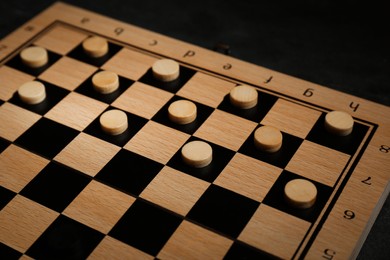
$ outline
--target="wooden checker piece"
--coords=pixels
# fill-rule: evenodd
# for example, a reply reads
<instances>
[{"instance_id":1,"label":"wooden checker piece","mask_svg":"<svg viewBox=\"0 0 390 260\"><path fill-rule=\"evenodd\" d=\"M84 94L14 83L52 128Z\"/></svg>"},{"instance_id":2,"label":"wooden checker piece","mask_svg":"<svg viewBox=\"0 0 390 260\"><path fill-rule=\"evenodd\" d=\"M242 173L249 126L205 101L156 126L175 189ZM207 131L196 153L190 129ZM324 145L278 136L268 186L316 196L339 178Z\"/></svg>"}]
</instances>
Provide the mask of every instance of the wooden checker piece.
<instances>
[{"instance_id":1,"label":"wooden checker piece","mask_svg":"<svg viewBox=\"0 0 390 260\"><path fill-rule=\"evenodd\" d=\"M37 104L43 101L46 97L46 93L44 84L40 82L36 81L30 81L32 82L27 82L22 85L18 90L18 94L20 98L24 103L32 105Z\"/></svg>"},{"instance_id":2,"label":"wooden checker piece","mask_svg":"<svg viewBox=\"0 0 390 260\"><path fill-rule=\"evenodd\" d=\"M92 36L83 41L82 46L85 53L89 56L94 58L98 58L103 56L108 53L109 46L107 40L104 39L100 37L94 36Z\"/></svg>"},{"instance_id":3,"label":"wooden checker piece","mask_svg":"<svg viewBox=\"0 0 390 260\"><path fill-rule=\"evenodd\" d=\"M179 65L176 61L169 59L162 59L155 62L152 67L153 76L157 79L161 81L167 82L172 81L178 78L179 77L180 69Z\"/></svg>"},{"instance_id":4,"label":"wooden checker piece","mask_svg":"<svg viewBox=\"0 0 390 260\"><path fill-rule=\"evenodd\" d=\"M44 66L48 61L48 55L47 50L43 48L38 46L33 46L25 49L21 51L20 56L21 59L24 64L29 67L34 68L38 68Z\"/></svg>"},{"instance_id":5,"label":"wooden checker piece","mask_svg":"<svg viewBox=\"0 0 390 260\"><path fill-rule=\"evenodd\" d=\"M101 115L99 120L100 122L101 127L104 132L110 135L118 135L127 130L128 124L127 116L125 112L115 109L114 110L110 110L105 112Z\"/></svg>"},{"instance_id":6,"label":"wooden checker piece","mask_svg":"<svg viewBox=\"0 0 390 260\"><path fill-rule=\"evenodd\" d=\"M196 106L193 102L186 100L180 100L173 102L168 108L168 115L170 120L175 123L180 124L187 124L193 122L196 118L197 114L197 110Z\"/></svg>"},{"instance_id":7,"label":"wooden checker piece","mask_svg":"<svg viewBox=\"0 0 390 260\"><path fill-rule=\"evenodd\" d=\"M92 79L93 86L96 91L102 94L108 94L113 92L118 89L119 85L119 78L117 74L113 72L107 71L100 71L93 76Z\"/></svg>"},{"instance_id":8,"label":"wooden checker piece","mask_svg":"<svg viewBox=\"0 0 390 260\"><path fill-rule=\"evenodd\" d=\"M260 259L271 256L288 259L354 258L389 191L390 109L386 107L213 52L61 3L57 3L0 42L0 82L4 83L0 90L0 224L0 256L6 250L18 257L38 259L55 258L60 250L78 258L187 258L234 259L241 257ZM108 102L96 100L96 96L112 96L119 86L118 74L129 82L118 96ZM36 113L31 107L43 106L52 99L57 100L45 113ZM64 91L61 97L52 90L52 85ZM89 245L78 251L77 240ZM61 243L61 248L52 244L53 240ZM84 93L80 89L86 85L90 88ZM49 61L48 53L57 57ZM30 75L36 69L40 74Z\"/></svg>"}]
</instances>

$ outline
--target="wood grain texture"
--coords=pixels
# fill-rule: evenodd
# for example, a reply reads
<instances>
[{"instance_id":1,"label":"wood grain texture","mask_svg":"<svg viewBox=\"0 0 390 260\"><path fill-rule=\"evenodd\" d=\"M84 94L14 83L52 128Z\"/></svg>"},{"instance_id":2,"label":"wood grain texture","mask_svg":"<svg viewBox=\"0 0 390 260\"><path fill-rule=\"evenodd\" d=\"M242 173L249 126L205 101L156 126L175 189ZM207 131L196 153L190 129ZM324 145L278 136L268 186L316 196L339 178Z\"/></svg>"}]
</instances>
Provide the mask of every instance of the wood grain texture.
<instances>
[{"instance_id":1,"label":"wood grain texture","mask_svg":"<svg viewBox=\"0 0 390 260\"><path fill-rule=\"evenodd\" d=\"M193 79L197 81L197 75L203 74L204 78L216 78L220 81L229 83L232 88L237 84L247 83L281 98L264 120L276 124L286 123L285 129L279 126L281 130L304 137L309 130L309 122L315 121L318 114L310 112L310 108L316 108L323 112L330 110L342 110L351 113L354 118L370 121L378 126L362 156L358 158L355 170L350 177L307 254L307 258L321 258L327 248L343 259L355 257L385 198L389 192L390 166L388 147L390 140L390 108L356 97L329 89L322 86L254 65L158 34L61 3L57 3L13 33L0 41L0 45L8 46L0 52L0 59L6 58L5 62L12 58L6 56L31 39L39 32L55 21L63 21L81 29L76 29L84 38L84 28L92 33L108 36L113 42L117 41L132 46L122 50L119 54L132 52L133 58L118 55L106 64L104 69L111 69L121 75L138 80L160 55L176 60L198 70ZM236 123L225 115L215 119L212 114L211 120L206 122L195 134L232 149L237 149L256 126L244 122ZM82 66L74 61L60 59L55 65L39 77L67 89L72 90L95 72L94 66ZM41 117L5 102L0 108L0 136L12 142ZM260 209L274 216L257 219L252 219L250 223L268 223L264 225L249 224L242 235L251 243L261 245L261 237L243 234L262 234L264 227L265 234L289 232L286 226L291 225L295 228L295 220L283 220L271 210L263 209L265 205L261 204ZM146 87L137 93L133 92L134 96L124 94L117 100L119 105L149 119L157 112L164 99L168 100L171 96L161 98L161 92L145 100L141 96ZM201 84L187 84L180 90L179 94L215 107L231 89L213 83L207 87ZM3 65L0 71L0 79L7 83L8 88L0 88L0 98L5 101L9 99L20 84L32 79L27 75ZM306 150L317 155L296 154L295 161L289 167L303 170L300 174L312 174L304 162L311 161L317 163L326 171L328 164L320 160L321 151L313 147ZM266 251L273 252L277 255L289 256L296 241L289 239L290 235L275 237L288 244L284 250L271 248L279 244L275 243L265 246ZM9 237L13 247L23 251L36 235L28 236L27 241L15 242L14 238L19 238L21 234L13 234ZM33 208L34 212L41 212L34 207L21 202L5 206L8 213L21 205L21 209ZM36 42L46 46L50 51L57 36L52 39L36 39ZM329 185L334 184L335 176L331 173L329 177L317 179ZM312 234L311 229L297 253L297 258L301 254ZM354 211L355 216L352 220L344 218L346 210ZM223 136L221 124L226 128L232 127L232 131ZM116 242L106 250L123 249ZM61 47L59 52L63 52L72 45L77 45L77 41L67 44L68 47ZM88 17L94 23L79 23L84 17ZM23 30L26 25L35 27L35 31ZM272 221L281 226L278 230L272 229ZM300 105L305 105L304 113L297 112ZM114 33L117 27L124 29L121 34ZM281 115L291 120L276 120ZM135 66L130 66L127 60L134 60ZM293 127L299 124L303 125L301 130ZM144 55L148 51L154 52L152 56ZM289 114L290 107L298 113ZM130 106L126 100L135 101ZM248 196L259 196L249 192ZM334 190L341 187L339 182ZM144 108L141 112L136 106ZM250 225L255 228L249 232ZM286 104L279 104L282 99ZM240 191L245 188L235 187ZM287 102L295 102L292 106ZM26 217L22 215L22 223ZM135 50L138 46L142 51ZM241 133L237 136L232 132ZM4 215L5 209L0 214ZM272 81L266 81L272 77ZM7 224L13 225L12 221Z\"/></svg>"},{"instance_id":2,"label":"wood grain texture","mask_svg":"<svg viewBox=\"0 0 390 260\"><path fill-rule=\"evenodd\" d=\"M104 103L83 95L74 92L70 93L64 98L45 115L45 117L61 123L68 126L81 131L85 129L94 119L108 107L108 105Z\"/></svg>"},{"instance_id":3,"label":"wood grain texture","mask_svg":"<svg viewBox=\"0 0 390 260\"><path fill-rule=\"evenodd\" d=\"M39 78L53 84L64 88L69 90L73 90L77 87L83 82L97 70L97 68L86 63L84 63L68 57L63 57L54 64L47 70L40 75Z\"/></svg>"},{"instance_id":4,"label":"wood grain texture","mask_svg":"<svg viewBox=\"0 0 390 260\"><path fill-rule=\"evenodd\" d=\"M12 144L4 151L0 155L0 184L4 187L18 193L50 162L48 160Z\"/></svg>"},{"instance_id":5,"label":"wood grain texture","mask_svg":"<svg viewBox=\"0 0 390 260\"><path fill-rule=\"evenodd\" d=\"M219 110L215 110L209 117L201 126L195 133L194 135L198 137L228 148L237 151L257 125L257 124L253 122L228 113Z\"/></svg>"},{"instance_id":6,"label":"wood grain texture","mask_svg":"<svg viewBox=\"0 0 390 260\"><path fill-rule=\"evenodd\" d=\"M216 184L260 202L262 201L282 171L281 169L260 161L239 153L237 153L232 159L229 164L217 178L214 182Z\"/></svg>"},{"instance_id":7,"label":"wood grain texture","mask_svg":"<svg viewBox=\"0 0 390 260\"><path fill-rule=\"evenodd\" d=\"M129 259L150 260L155 258L137 249L115 239L109 236L106 236L88 258L92 260L95 259L104 259L108 260L115 259L113 260Z\"/></svg>"},{"instance_id":8,"label":"wood grain texture","mask_svg":"<svg viewBox=\"0 0 390 260\"><path fill-rule=\"evenodd\" d=\"M0 108L0 136L10 141L14 141L23 133L36 122L40 119L41 116L12 104L8 103L4 103Z\"/></svg>"},{"instance_id":9,"label":"wood grain texture","mask_svg":"<svg viewBox=\"0 0 390 260\"><path fill-rule=\"evenodd\" d=\"M185 216L208 187L209 183L186 174L184 174L170 167L166 166L162 170L153 180L141 194L141 197L162 206L179 214Z\"/></svg>"},{"instance_id":10,"label":"wood grain texture","mask_svg":"<svg viewBox=\"0 0 390 260\"><path fill-rule=\"evenodd\" d=\"M286 169L293 172L305 177L322 183L331 187L334 185L341 172L342 172L350 156L326 147L313 143L309 141L305 140L302 144L286 167Z\"/></svg>"},{"instance_id":11,"label":"wood grain texture","mask_svg":"<svg viewBox=\"0 0 390 260\"><path fill-rule=\"evenodd\" d=\"M114 101L112 105L123 110L130 112L148 119L152 118L159 110L173 95L154 87L149 86L139 82L136 82L122 94L119 98ZM142 107L142 109L138 108Z\"/></svg>"},{"instance_id":12,"label":"wood grain texture","mask_svg":"<svg viewBox=\"0 0 390 260\"><path fill-rule=\"evenodd\" d=\"M131 205L135 200L135 198L96 181L92 180L69 206L64 210L63 214L95 229L105 234L107 234Z\"/></svg>"},{"instance_id":13,"label":"wood grain texture","mask_svg":"<svg viewBox=\"0 0 390 260\"><path fill-rule=\"evenodd\" d=\"M162 259L222 259L225 253L233 242L228 239L210 231L186 221L183 221L176 231L164 247L158 256Z\"/></svg>"},{"instance_id":14,"label":"wood grain texture","mask_svg":"<svg viewBox=\"0 0 390 260\"><path fill-rule=\"evenodd\" d=\"M58 161L74 168L91 176L95 176L121 148L114 145L92 136L88 135L84 133L80 133L77 137L58 154L54 159Z\"/></svg>"},{"instance_id":15,"label":"wood grain texture","mask_svg":"<svg viewBox=\"0 0 390 260\"><path fill-rule=\"evenodd\" d=\"M0 213L0 242L1 242L24 253L36 240L42 233L55 219L60 214L47 208L20 195L16 195L16 197L9 203L6 206Z\"/></svg>"},{"instance_id":16,"label":"wood grain texture","mask_svg":"<svg viewBox=\"0 0 390 260\"><path fill-rule=\"evenodd\" d=\"M124 148L137 153L161 163L166 164L169 160L176 152L186 141L190 137L189 135L176 130L154 122L150 120L125 146Z\"/></svg>"},{"instance_id":17,"label":"wood grain texture","mask_svg":"<svg viewBox=\"0 0 390 260\"><path fill-rule=\"evenodd\" d=\"M207 105L213 107L215 107L222 102L223 99L235 85L233 83L199 72L197 72L191 79L187 84L186 84L178 91L178 95Z\"/></svg>"},{"instance_id":18,"label":"wood grain texture","mask_svg":"<svg viewBox=\"0 0 390 260\"><path fill-rule=\"evenodd\" d=\"M286 214L282 212L263 204L261 204L250 221L240 235L239 239L253 246L260 248L269 253L284 259L291 259L298 245L308 229L310 225L310 223L297 218L291 215Z\"/></svg>"}]
</instances>

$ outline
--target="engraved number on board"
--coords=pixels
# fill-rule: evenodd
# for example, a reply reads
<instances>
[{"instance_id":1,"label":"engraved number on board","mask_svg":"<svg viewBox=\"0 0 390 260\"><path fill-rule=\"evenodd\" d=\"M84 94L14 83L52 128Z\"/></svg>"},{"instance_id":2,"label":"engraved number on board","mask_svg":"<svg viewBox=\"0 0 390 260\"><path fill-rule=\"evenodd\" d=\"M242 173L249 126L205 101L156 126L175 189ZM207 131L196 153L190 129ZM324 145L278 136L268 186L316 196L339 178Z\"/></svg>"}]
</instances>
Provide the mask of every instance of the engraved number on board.
<instances>
[{"instance_id":1,"label":"engraved number on board","mask_svg":"<svg viewBox=\"0 0 390 260\"><path fill-rule=\"evenodd\" d=\"M336 252L334 250L330 249L326 249L325 248L324 253L322 256L323 258L331 260L336 254Z\"/></svg>"},{"instance_id":2,"label":"engraved number on board","mask_svg":"<svg viewBox=\"0 0 390 260\"><path fill-rule=\"evenodd\" d=\"M344 216L342 216L346 219L350 220L354 218L355 218L355 213L353 211L349 210L345 210L344 212Z\"/></svg>"},{"instance_id":3,"label":"engraved number on board","mask_svg":"<svg viewBox=\"0 0 390 260\"><path fill-rule=\"evenodd\" d=\"M83 17L80 21L83 25L84 24L90 21L91 20L87 17Z\"/></svg>"},{"instance_id":4,"label":"engraved number on board","mask_svg":"<svg viewBox=\"0 0 390 260\"><path fill-rule=\"evenodd\" d=\"M371 181L371 177L368 177L367 179L360 181L363 183L367 185L371 185L372 184Z\"/></svg>"},{"instance_id":5,"label":"engraved number on board","mask_svg":"<svg viewBox=\"0 0 390 260\"><path fill-rule=\"evenodd\" d=\"M308 90L307 88L303 94L304 96L309 97L313 96L314 92L313 93L314 89L310 88L308 88Z\"/></svg>"},{"instance_id":6,"label":"engraved number on board","mask_svg":"<svg viewBox=\"0 0 390 260\"><path fill-rule=\"evenodd\" d=\"M389 153L390 151L390 147L386 145L381 145L379 150L384 153Z\"/></svg>"}]
</instances>

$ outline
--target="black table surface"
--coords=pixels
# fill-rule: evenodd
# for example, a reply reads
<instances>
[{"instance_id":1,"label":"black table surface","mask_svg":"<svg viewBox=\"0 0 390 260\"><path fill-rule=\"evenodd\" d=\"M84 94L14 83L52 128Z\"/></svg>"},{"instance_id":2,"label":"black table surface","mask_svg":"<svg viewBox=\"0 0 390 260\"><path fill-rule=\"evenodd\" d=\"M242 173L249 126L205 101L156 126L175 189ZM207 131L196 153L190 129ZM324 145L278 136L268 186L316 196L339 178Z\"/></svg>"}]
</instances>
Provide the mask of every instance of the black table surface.
<instances>
[{"instance_id":1,"label":"black table surface","mask_svg":"<svg viewBox=\"0 0 390 260\"><path fill-rule=\"evenodd\" d=\"M145 0L118 1L120 0L100 1L93 0L79 1L65 1L66 2L150 30L203 47L211 49L218 43L228 44L231 49L231 56L262 66L379 103L390 106L390 42L389 38L390 24L386 8L375 1L358 2L353 0L335 1L328 0L320 1L283 1L279 0L267 1L211 1L191 1L169 0L159 1ZM50 0L22 0L8 1L2 0L0 4L0 38L4 37L54 2ZM358 259L390 259L390 201L388 197L381 211L359 254Z\"/></svg>"}]
</instances>

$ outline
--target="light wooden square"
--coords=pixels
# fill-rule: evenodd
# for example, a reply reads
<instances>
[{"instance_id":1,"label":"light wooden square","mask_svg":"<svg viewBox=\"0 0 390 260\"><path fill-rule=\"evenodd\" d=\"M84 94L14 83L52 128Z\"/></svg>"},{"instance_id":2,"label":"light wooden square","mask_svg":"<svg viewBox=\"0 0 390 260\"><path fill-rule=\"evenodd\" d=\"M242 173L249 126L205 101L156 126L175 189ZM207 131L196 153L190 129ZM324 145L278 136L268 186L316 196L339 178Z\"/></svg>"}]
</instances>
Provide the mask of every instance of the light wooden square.
<instances>
[{"instance_id":1,"label":"light wooden square","mask_svg":"<svg viewBox=\"0 0 390 260\"><path fill-rule=\"evenodd\" d=\"M62 26L56 26L51 30L43 35L42 37L35 41L35 45L43 47L51 51L64 55L73 49L85 39L88 35L72 29Z\"/></svg>"},{"instance_id":2,"label":"light wooden square","mask_svg":"<svg viewBox=\"0 0 390 260\"><path fill-rule=\"evenodd\" d=\"M49 161L39 156L21 148L12 144L0 154L0 185L17 193L21 191L45 166L49 163Z\"/></svg>"},{"instance_id":3,"label":"light wooden square","mask_svg":"<svg viewBox=\"0 0 390 260\"><path fill-rule=\"evenodd\" d=\"M333 186L349 160L350 156L332 149L313 143L309 141L305 140L290 161L286 168L287 170L295 173L310 179L317 181L329 186L333 187Z\"/></svg>"},{"instance_id":4,"label":"light wooden square","mask_svg":"<svg viewBox=\"0 0 390 260\"><path fill-rule=\"evenodd\" d=\"M195 133L194 135L200 138L210 141L214 143L233 150L237 151L245 141L250 135L257 125L257 124L253 122L228 113L220 110L215 110L210 116Z\"/></svg>"},{"instance_id":5,"label":"light wooden square","mask_svg":"<svg viewBox=\"0 0 390 260\"><path fill-rule=\"evenodd\" d=\"M233 241L201 227L184 220L159 253L158 258L163 259L223 259L233 242Z\"/></svg>"},{"instance_id":6,"label":"light wooden square","mask_svg":"<svg viewBox=\"0 0 390 260\"><path fill-rule=\"evenodd\" d=\"M140 197L146 199L175 212L185 216L209 186L209 183L166 166L160 172L152 181L141 194Z\"/></svg>"},{"instance_id":7,"label":"light wooden square","mask_svg":"<svg viewBox=\"0 0 390 260\"><path fill-rule=\"evenodd\" d=\"M73 92L71 92L47 113L45 116L46 117L80 131L84 130L88 125L106 109L108 105L104 103L80 94Z\"/></svg>"},{"instance_id":8,"label":"light wooden square","mask_svg":"<svg viewBox=\"0 0 390 260\"><path fill-rule=\"evenodd\" d=\"M65 210L63 214L103 233L107 234L127 210L135 200L134 198L99 182L92 180L85 188Z\"/></svg>"},{"instance_id":9,"label":"light wooden square","mask_svg":"<svg viewBox=\"0 0 390 260\"><path fill-rule=\"evenodd\" d=\"M161 163L166 164L169 160L184 143L189 139L189 135L168 127L152 121L149 121L124 147L129 150Z\"/></svg>"},{"instance_id":10,"label":"light wooden square","mask_svg":"<svg viewBox=\"0 0 390 260\"><path fill-rule=\"evenodd\" d=\"M36 240L49 226L56 218L60 214L50 209L19 195L16 195L14 199L9 202L0 212L0 242L5 244L23 253L33 244Z\"/></svg>"},{"instance_id":11,"label":"light wooden square","mask_svg":"<svg viewBox=\"0 0 390 260\"><path fill-rule=\"evenodd\" d=\"M261 122L261 124L273 126L284 132L288 133L301 138L305 138L311 130L321 114L321 112L315 110L283 99L278 99L277 101Z\"/></svg>"},{"instance_id":12,"label":"light wooden square","mask_svg":"<svg viewBox=\"0 0 390 260\"><path fill-rule=\"evenodd\" d=\"M244 155L237 153L214 182L216 184L257 201L261 202L264 198L282 171L282 169Z\"/></svg>"},{"instance_id":13,"label":"light wooden square","mask_svg":"<svg viewBox=\"0 0 390 260\"><path fill-rule=\"evenodd\" d=\"M91 176L95 176L115 155L121 148L112 144L81 132L78 136L55 157L55 160L87 174Z\"/></svg>"},{"instance_id":14,"label":"light wooden square","mask_svg":"<svg viewBox=\"0 0 390 260\"><path fill-rule=\"evenodd\" d=\"M263 204L261 204L249 222L240 235L238 239L255 247L259 248L271 254L284 259L291 259L310 226L310 223L288 214Z\"/></svg>"},{"instance_id":15,"label":"light wooden square","mask_svg":"<svg viewBox=\"0 0 390 260\"><path fill-rule=\"evenodd\" d=\"M41 116L29 111L22 108L9 103L4 103L0 108L0 136L10 141L14 141L29 128L36 122L41 118Z\"/></svg>"},{"instance_id":16,"label":"light wooden square","mask_svg":"<svg viewBox=\"0 0 390 260\"><path fill-rule=\"evenodd\" d=\"M116 107L129 112L145 118L150 119L169 101L173 94L139 82L135 82L132 86L125 91L112 105Z\"/></svg>"},{"instance_id":17,"label":"light wooden square","mask_svg":"<svg viewBox=\"0 0 390 260\"><path fill-rule=\"evenodd\" d=\"M154 259L154 257L149 255L148 254L133 247L115 239L111 237L106 236L95 249L87 259L102 259L113 260L132 259L143 260Z\"/></svg>"},{"instance_id":18,"label":"light wooden square","mask_svg":"<svg viewBox=\"0 0 390 260\"><path fill-rule=\"evenodd\" d=\"M107 62L106 62L102 68L105 70L113 71L122 76L133 80L137 80L146 73L147 70L152 67L153 64L157 59L153 57L143 54L139 52L124 48L120 51L112 58Z\"/></svg>"},{"instance_id":19,"label":"light wooden square","mask_svg":"<svg viewBox=\"0 0 390 260\"><path fill-rule=\"evenodd\" d=\"M236 84L199 72L198 72L179 90L178 95L182 96L212 107L217 107L222 101L227 94L229 94L230 90L236 86Z\"/></svg>"},{"instance_id":20,"label":"light wooden square","mask_svg":"<svg viewBox=\"0 0 390 260\"><path fill-rule=\"evenodd\" d=\"M2 86L0 88L0 99L1 99L5 101L9 100L19 88L22 84L26 83L26 82L34 80L34 77L30 75L24 73L7 66L1 66L0 69L0 81Z\"/></svg>"},{"instance_id":21,"label":"light wooden square","mask_svg":"<svg viewBox=\"0 0 390 260\"><path fill-rule=\"evenodd\" d=\"M96 71L98 68L93 66L71 58L64 56L39 76L39 78L53 84L64 88L71 91L76 88Z\"/></svg>"}]
</instances>

